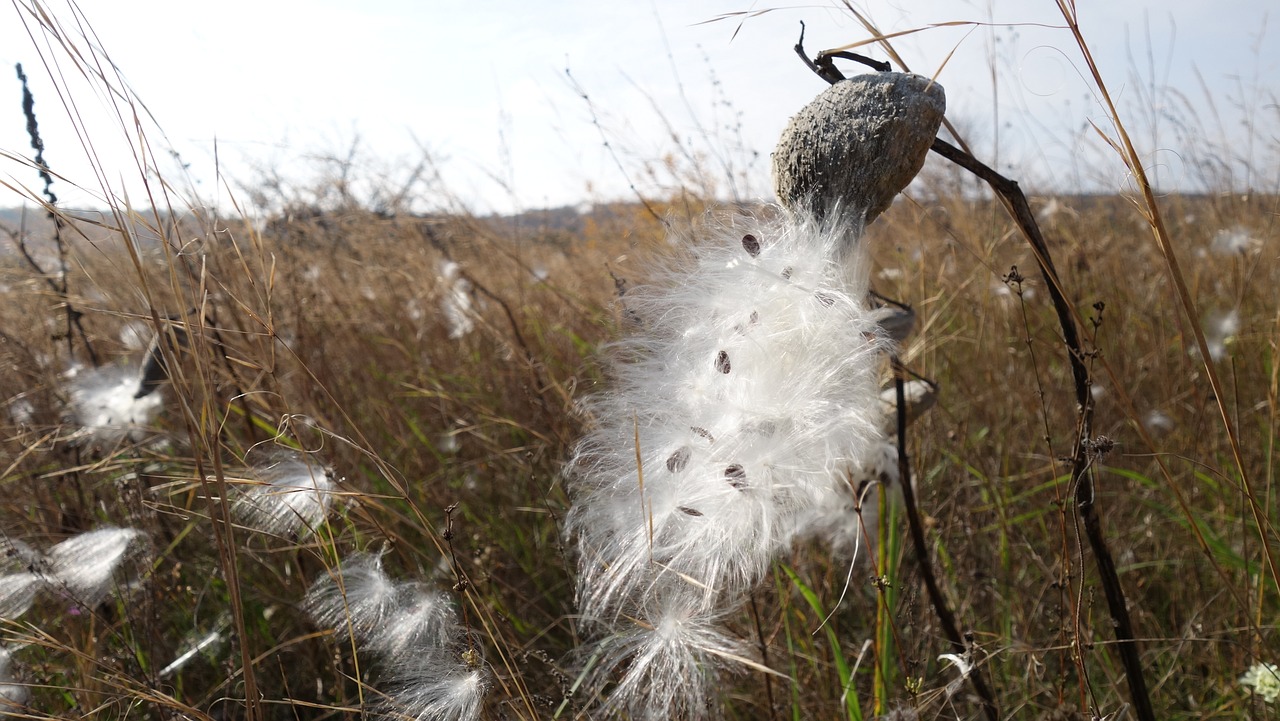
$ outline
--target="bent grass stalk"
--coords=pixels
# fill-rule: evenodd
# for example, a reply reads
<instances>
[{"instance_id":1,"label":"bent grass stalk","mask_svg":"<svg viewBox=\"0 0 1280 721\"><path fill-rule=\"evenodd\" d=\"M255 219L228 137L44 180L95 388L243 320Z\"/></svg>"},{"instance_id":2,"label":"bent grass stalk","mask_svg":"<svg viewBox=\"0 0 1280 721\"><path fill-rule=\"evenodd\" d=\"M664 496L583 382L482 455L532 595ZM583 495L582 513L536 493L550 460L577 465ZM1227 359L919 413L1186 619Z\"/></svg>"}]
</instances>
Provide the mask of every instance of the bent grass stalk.
<instances>
[{"instance_id":1,"label":"bent grass stalk","mask_svg":"<svg viewBox=\"0 0 1280 721\"><path fill-rule=\"evenodd\" d=\"M822 621L829 618L829 614L824 608L821 600L816 592L806 585L796 572L786 564L777 564L792 585L800 594L814 614L815 621L821 625L829 647L844 705L845 714L849 721L863 721L863 716L855 684L856 680L844 654L840 640L833 623Z\"/></svg>"},{"instance_id":2,"label":"bent grass stalk","mask_svg":"<svg viewBox=\"0 0 1280 721\"><path fill-rule=\"evenodd\" d=\"M1249 507L1262 542L1260 546L1268 567L1274 589L1280 594L1280 575L1267 536L1277 536L1254 489L1242 456L1236 428L1226 404L1226 398L1200 318L1183 274L1153 188L1140 155L1136 150L1077 22L1074 7L1058 0L1058 6L1083 56L1101 98L1104 102L1116 133L1116 139L1112 139L1099 128L1095 128L1100 136L1110 144L1132 174L1143 200L1143 216L1150 226L1155 241L1166 263L1168 276L1173 282L1188 325L1192 329L1223 426L1229 442L1235 465L1242 481ZM1170 484L1172 490L1177 493L1176 487Z\"/></svg>"}]
</instances>

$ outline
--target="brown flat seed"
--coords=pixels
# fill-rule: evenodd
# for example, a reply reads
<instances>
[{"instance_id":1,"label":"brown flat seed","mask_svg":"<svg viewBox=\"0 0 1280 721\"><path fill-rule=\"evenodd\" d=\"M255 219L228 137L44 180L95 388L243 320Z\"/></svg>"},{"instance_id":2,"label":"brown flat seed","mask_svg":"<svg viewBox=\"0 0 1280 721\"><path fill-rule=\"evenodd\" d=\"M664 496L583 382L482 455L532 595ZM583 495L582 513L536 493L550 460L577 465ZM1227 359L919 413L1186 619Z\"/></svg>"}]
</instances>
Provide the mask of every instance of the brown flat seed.
<instances>
[{"instance_id":1,"label":"brown flat seed","mask_svg":"<svg viewBox=\"0 0 1280 721\"><path fill-rule=\"evenodd\" d=\"M704 514L701 512L691 508L680 506L678 510L688 515L696 517L702 517Z\"/></svg>"},{"instance_id":2,"label":"brown flat seed","mask_svg":"<svg viewBox=\"0 0 1280 721\"><path fill-rule=\"evenodd\" d=\"M723 374L727 374L730 373L731 367L730 361L727 351L721 350L718 354L715 362L715 366L718 371Z\"/></svg>"},{"instance_id":3,"label":"brown flat seed","mask_svg":"<svg viewBox=\"0 0 1280 721\"><path fill-rule=\"evenodd\" d=\"M759 240L753 234L745 234L742 239L742 244L745 251L753 258L759 255L761 248Z\"/></svg>"},{"instance_id":4,"label":"brown flat seed","mask_svg":"<svg viewBox=\"0 0 1280 721\"><path fill-rule=\"evenodd\" d=\"M691 457L691 450L687 447L681 447L671 454L666 462L667 469L672 473L678 473L686 467Z\"/></svg>"},{"instance_id":5,"label":"brown flat seed","mask_svg":"<svg viewBox=\"0 0 1280 721\"><path fill-rule=\"evenodd\" d=\"M753 310L745 324L738 324L734 326L734 330L738 333L745 334L748 330L759 322L759 313Z\"/></svg>"},{"instance_id":6,"label":"brown flat seed","mask_svg":"<svg viewBox=\"0 0 1280 721\"><path fill-rule=\"evenodd\" d=\"M734 488L740 490L746 486L746 477L745 470L740 464L732 464L725 469L724 473L725 477Z\"/></svg>"}]
</instances>

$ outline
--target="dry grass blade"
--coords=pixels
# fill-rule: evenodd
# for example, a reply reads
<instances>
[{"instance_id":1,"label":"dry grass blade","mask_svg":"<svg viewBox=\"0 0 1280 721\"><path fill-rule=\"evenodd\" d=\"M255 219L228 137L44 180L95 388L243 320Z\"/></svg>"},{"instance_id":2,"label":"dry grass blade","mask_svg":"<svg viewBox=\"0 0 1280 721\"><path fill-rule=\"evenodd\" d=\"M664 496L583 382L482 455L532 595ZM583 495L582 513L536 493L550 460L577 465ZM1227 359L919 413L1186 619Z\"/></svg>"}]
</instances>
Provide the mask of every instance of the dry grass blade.
<instances>
[{"instance_id":1,"label":"dry grass blade","mask_svg":"<svg viewBox=\"0 0 1280 721\"><path fill-rule=\"evenodd\" d=\"M1267 563L1274 589L1280 594L1280 575L1272 551L1274 540L1280 539L1271 523L1264 503L1255 492L1250 472L1243 459L1237 430L1227 407L1225 390L1217 371L1196 306L1189 291L1152 185L1146 174L1145 166L1136 150L1078 25L1073 4L1058 0L1058 5L1081 51L1099 94L1106 106L1119 140L1106 140L1116 150L1133 175L1143 201L1143 212L1166 264L1168 275L1175 288L1188 325L1193 332L1207 378L1213 391L1222 426L1227 436L1235 465L1249 503L1249 507L1262 541L1261 548Z\"/></svg>"}]
</instances>

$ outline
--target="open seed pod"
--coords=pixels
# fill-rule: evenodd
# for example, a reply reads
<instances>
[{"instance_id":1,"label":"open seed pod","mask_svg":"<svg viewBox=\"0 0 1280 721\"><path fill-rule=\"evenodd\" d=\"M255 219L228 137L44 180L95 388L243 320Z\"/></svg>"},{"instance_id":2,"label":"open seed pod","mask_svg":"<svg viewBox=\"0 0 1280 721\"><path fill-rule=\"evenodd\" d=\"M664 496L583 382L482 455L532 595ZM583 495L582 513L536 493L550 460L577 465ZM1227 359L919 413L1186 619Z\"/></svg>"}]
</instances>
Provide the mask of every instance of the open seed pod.
<instances>
[{"instance_id":1,"label":"open seed pod","mask_svg":"<svg viewBox=\"0 0 1280 721\"><path fill-rule=\"evenodd\" d=\"M837 210L843 215L868 223L889 207L893 199L918 173L941 124L945 108L944 89L928 78L911 74L884 72L853 77L831 86L793 117L782 135L773 156L774 190L781 204L794 211L808 210L820 219Z\"/></svg>"}]
</instances>

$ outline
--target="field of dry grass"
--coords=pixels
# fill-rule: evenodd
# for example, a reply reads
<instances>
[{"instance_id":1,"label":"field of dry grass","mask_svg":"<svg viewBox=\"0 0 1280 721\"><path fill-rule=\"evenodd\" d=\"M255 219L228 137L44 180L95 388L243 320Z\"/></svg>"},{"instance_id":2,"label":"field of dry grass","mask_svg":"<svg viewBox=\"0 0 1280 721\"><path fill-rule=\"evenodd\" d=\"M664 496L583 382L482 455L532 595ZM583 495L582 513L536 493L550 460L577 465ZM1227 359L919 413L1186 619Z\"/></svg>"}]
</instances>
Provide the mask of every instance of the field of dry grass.
<instances>
[{"instance_id":1,"label":"field of dry grass","mask_svg":"<svg viewBox=\"0 0 1280 721\"><path fill-rule=\"evenodd\" d=\"M538 220L374 211L358 203L289 207L256 224L204 212L126 208L53 226L6 227L0 273L0 698L18 718L355 719L379 709L395 719L406 656L366 648L361 637L381 631L317 622L333 609L315 591L358 552L380 554L385 575L449 607L455 636L438 658L484 676L483 719L593 718L597 704L584 681L586 637L575 603L576 559L563 523L571 503L560 474L587 422L579 401L606 386L600 348L628 331L618 294L643 282L670 234L699 236L718 204L693 190ZM1069 360L1036 258L1001 205L973 185L933 168L868 231L874 290L914 307L917 329L899 353L906 366L939 384L938 406L910 427L907 446L933 574L969 645L954 659L911 548L899 494L883 498L870 554L814 539L795 544L726 623L756 664L726 664L715 709L730 719L970 719L984 715L956 660L986 681L1004 719L1135 718L1111 617L1074 497L1070 458L1081 441ZM1089 454L1095 504L1127 603L1155 716L1162 719L1280 718L1274 697L1239 682L1256 663L1280 663L1280 582L1274 497L1280 412L1280 195L1224 192L1157 198L1196 315L1186 313L1139 197L1066 195L1030 199L1080 328L1094 412ZM164 367L152 412L96 408L98 393L135 380L147 357ZM256 495L287 464L311 468L322 486L297 494L316 507ZM95 546L58 545L110 528L134 531ZM1202 331L1223 390L1213 393L1196 333ZM358 611L350 595L336 609Z\"/></svg>"},{"instance_id":2,"label":"field of dry grass","mask_svg":"<svg viewBox=\"0 0 1280 721\"><path fill-rule=\"evenodd\" d=\"M353 550L383 550L390 575L422 579L456 594L495 672L494 714L544 718L578 708L570 663L576 644L572 568L559 525L568 503L556 475L580 429L573 399L600 380L594 349L618 333L613 274L632 283L643 276L644 257L661 249L662 227L641 208L618 205L577 238L518 233L468 218L388 218L352 211L277 226L267 233L239 226L181 227L171 232L202 243L198 267L161 245L142 248L136 264L118 249L72 240L69 302L82 315L85 337L73 343L78 359L90 343L104 365L139 361L122 337L152 328L154 307L188 331L155 424L109 448L86 444L66 417L68 357L59 299L16 258L4 270L4 533L40 548L101 525L137 528L151 541L128 574L137 583L96 608L75 610L65 598L43 598L4 633L26 645L17 656L39 713L60 717L134 706L241 718L246 670L252 673L265 717L290 717L281 702L348 713L361 705L357 679L370 680L344 644L310 625L298 607L312 579ZM1059 333L1029 252L992 202L900 201L872 232L876 290L914 305L921 330L902 353L909 366L940 383L940 406L913 428L911 439L921 506L944 588L1010 718L1035 718L1073 708L1119 709L1125 700L1107 616L1071 511L1064 464L1076 417ZM1276 594L1256 530L1198 359L1156 258L1124 198L1036 199L1071 297L1084 316L1101 320L1087 331L1099 429L1116 447L1097 461L1098 502L1139 634L1152 693L1163 718L1243 718L1268 708L1238 688L1236 677L1275 647ZM1210 334L1218 334L1246 471L1266 499L1275 469L1276 197L1167 198L1167 208ZM963 692L944 702L946 649L902 540L879 574L863 562L829 626L847 664L864 654L856 686L869 714L879 683L887 705L918 704L932 716L967 718L975 711ZM735 628L795 682L771 680L775 716L842 717L836 655L805 592L830 605L840 595L848 561L816 543L796 548L772 586L761 588ZM335 515L312 536L271 535L234 523L218 531L224 487L252 455L273 448L309 450L339 477ZM724 696L730 718L769 716L764 676L731 675ZM459 338L445 310L454 288L441 271L447 261L460 267L472 330ZM168 678L155 673L213 630L221 639ZM894 628L892 648L862 648L880 623ZM878 618L876 575L887 576L891 610ZM1025 272L1021 285L1002 282L1015 264ZM239 605L233 603L227 575L235 574ZM244 638L228 617L244 615Z\"/></svg>"}]
</instances>

